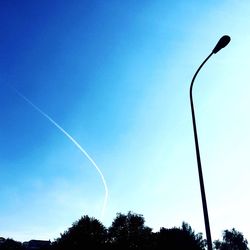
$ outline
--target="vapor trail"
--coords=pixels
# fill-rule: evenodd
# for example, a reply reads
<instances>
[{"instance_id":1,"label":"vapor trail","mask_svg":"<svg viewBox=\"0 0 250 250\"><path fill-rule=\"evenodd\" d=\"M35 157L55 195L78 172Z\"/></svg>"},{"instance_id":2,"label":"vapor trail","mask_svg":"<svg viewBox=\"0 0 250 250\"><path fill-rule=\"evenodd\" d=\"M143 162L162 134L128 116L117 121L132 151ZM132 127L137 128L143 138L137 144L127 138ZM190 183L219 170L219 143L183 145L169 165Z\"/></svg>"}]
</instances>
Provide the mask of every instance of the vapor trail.
<instances>
[{"instance_id":1,"label":"vapor trail","mask_svg":"<svg viewBox=\"0 0 250 250\"><path fill-rule=\"evenodd\" d=\"M43 116L47 119L57 128L77 147L80 151L92 164L95 168L99 174L101 178L105 191L105 195L103 204L102 209L101 215L101 219L103 219L107 204L108 196L108 189L105 178L100 169L93 159L90 156L75 139L67 132L56 122L48 115L38 107L25 96L15 88L12 86L10 87L23 99L29 104L37 111Z\"/></svg>"}]
</instances>

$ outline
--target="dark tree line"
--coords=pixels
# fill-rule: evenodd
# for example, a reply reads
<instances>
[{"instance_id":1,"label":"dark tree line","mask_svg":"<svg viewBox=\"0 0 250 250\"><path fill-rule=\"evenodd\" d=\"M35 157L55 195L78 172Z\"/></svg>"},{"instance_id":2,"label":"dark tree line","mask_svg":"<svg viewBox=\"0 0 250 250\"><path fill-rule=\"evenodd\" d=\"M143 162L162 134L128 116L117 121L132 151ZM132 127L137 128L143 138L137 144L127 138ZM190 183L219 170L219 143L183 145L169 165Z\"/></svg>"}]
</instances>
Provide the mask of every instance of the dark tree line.
<instances>
[{"instance_id":1,"label":"dark tree line","mask_svg":"<svg viewBox=\"0 0 250 250\"><path fill-rule=\"evenodd\" d=\"M162 227L159 232L152 232L152 229L146 226L144 218L142 215L129 212L127 215L118 213L111 226L107 229L96 219L85 216L78 221L74 223L72 227L62 234L60 238L56 239L52 245L53 250L72 250L89 249L122 250L184 250L206 250L206 240L204 240L201 233L195 233L191 227L191 226L183 222L182 227L169 229ZM214 249L221 250L247 250L248 243L243 234L233 229L230 231L226 229L223 233L223 241L216 240L214 243Z\"/></svg>"},{"instance_id":2,"label":"dark tree line","mask_svg":"<svg viewBox=\"0 0 250 250\"><path fill-rule=\"evenodd\" d=\"M129 212L128 214L124 214L118 213L112 224L109 228L105 228L99 220L86 216L82 217L63 233L46 248L38 248L41 250L92 250L96 249L101 250L185 250L206 250L206 240L204 240L201 233L195 233L191 227L191 226L184 222L180 228L175 227L169 229L162 227L159 232L153 232L152 229L146 226L144 218L142 215ZM222 241L218 240L214 241L214 249L221 250L248 250L248 243L243 234L233 229L224 231ZM29 249L21 243L10 239L8 239L0 242L0 250L25 250Z\"/></svg>"}]
</instances>

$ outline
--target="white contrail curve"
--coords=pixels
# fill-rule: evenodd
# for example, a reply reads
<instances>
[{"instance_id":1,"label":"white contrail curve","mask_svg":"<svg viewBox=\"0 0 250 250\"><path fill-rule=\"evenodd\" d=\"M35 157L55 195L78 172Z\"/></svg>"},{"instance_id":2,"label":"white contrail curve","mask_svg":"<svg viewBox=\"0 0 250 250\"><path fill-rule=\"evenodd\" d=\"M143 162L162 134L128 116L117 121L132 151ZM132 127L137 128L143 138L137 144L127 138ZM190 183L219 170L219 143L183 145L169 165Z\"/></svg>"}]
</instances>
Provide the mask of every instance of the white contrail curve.
<instances>
[{"instance_id":1,"label":"white contrail curve","mask_svg":"<svg viewBox=\"0 0 250 250\"><path fill-rule=\"evenodd\" d=\"M14 87L12 86L10 87L23 99L29 104L42 115L46 118L57 128L77 147L80 151L92 164L98 172L101 178L105 191L105 195L103 204L102 209L101 215L101 219L103 219L107 204L108 198L108 189L105 178L100 169L93 159L90 156L75 139L67 132L56 122L48 115L33 103L25 96Z\"/></svg>"}]
</instances>

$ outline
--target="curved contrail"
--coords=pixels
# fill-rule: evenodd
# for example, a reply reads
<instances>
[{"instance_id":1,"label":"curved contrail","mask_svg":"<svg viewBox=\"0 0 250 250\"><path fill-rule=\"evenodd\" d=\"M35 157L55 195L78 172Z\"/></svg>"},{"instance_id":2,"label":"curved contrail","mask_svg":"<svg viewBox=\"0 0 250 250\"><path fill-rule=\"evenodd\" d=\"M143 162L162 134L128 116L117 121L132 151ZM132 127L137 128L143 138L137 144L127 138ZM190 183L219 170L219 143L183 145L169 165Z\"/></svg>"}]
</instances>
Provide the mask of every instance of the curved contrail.
<instances>
[{"instance_id":1,"label":"curved contrail","mask_svg":"<svg viewBox=\"0 0 250 250\"><path fill-rule=\"evenodd\" d=\"M75 139L67 132L56 122L48 115L33 103L25 96L14 87L12 86L10 87L23 99L29 104L37 111L47 119L57 128L77 147L80 151L92 164L95 168L99 174L101 178L105 191L105 195L102 210L101 215L101 219L103 219L105 210L107 205L108 195L108 189L105 178L100 169L93 159L90 156Z\"/></svg>"}]
</instances>

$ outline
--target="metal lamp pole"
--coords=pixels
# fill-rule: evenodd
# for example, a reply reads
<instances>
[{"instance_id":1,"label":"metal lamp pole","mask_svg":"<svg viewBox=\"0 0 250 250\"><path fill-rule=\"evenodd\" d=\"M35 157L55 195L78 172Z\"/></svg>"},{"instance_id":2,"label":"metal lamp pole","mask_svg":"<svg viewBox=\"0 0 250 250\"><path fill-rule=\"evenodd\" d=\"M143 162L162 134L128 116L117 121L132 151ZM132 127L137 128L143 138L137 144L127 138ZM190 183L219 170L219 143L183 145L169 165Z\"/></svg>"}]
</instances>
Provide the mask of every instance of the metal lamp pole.
<instances>
[{"instance_id":1,"label":"metal lamp pole","mask_svg":"<svg viewBox=\"0 0 250 250\"><path fill-rule=\"evenodd\" d=\"M207 241L207 246L208 250L212 250L212 242L210 229L208 212L206 199L204 183L202 171L201 161L199 147L197 131L196 124L194 107L192 93L194 81L197 75L203 66L213 54L215 54L221 49L225 47L230 41L230 37L228 36L223 36L219 41L213 50L209 55L198 68L192 79L190 87L190 99L191 107L192 119L194 136L196 153L198 169L199 178L201 195L202 201L203 210L205 226Z\"/></svg>"}]
</instances>

